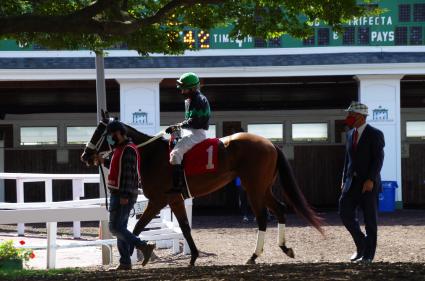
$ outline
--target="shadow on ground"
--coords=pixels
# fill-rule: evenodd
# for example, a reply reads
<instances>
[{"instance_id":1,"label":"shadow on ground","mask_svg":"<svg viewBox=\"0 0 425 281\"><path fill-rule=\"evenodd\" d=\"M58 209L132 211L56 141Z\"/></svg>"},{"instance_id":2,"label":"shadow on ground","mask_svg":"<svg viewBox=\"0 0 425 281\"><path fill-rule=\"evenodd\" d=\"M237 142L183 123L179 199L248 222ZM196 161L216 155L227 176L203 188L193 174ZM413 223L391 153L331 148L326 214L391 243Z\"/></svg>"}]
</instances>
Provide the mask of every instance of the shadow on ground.
<instances>
[{"instance_id":1,"label":"shadow on ground","mask_svg":"<svg viewBox=\"0 0 425 281\"><path fill-rule=\"evenodd\" d=\"M135 269L131 271L109 272L111 271L94 270L84 271L54 276L33 276L15 279L13 280L62 280L84 281L99 280L105 281L114 280L214 280L318 280L316 281L332 280L424 280L425 272L425 264L415 263L376 263L369 265L364 265L340 263L302 263L298 264L265 264L250 266L241 265L231 266L176 267L139 269Z\"/></svg>"}]
</instances>

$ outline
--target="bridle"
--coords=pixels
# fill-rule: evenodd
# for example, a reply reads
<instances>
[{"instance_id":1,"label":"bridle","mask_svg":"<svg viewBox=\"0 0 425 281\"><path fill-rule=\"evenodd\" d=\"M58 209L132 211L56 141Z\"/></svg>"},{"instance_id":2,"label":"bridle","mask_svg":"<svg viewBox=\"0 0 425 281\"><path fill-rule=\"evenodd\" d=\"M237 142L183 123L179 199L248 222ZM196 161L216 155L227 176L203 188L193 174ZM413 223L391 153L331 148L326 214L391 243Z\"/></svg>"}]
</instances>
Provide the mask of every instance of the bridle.
<instances>
[{"instance_id":1,"label":"bridle","mask_svg":"<svg viewBox=\"0 0 425 281\"><path fill-rule=\"evenodd\" d=\"M86 148L93 150L95 154L99 155L99 151L108 133L107 130L107 123L106 123L102 121L99 122L105 126L105 127L104 131L98 141L94 144L90 141L86 144ZM109 211L109 209L107 197L107 192L106 181L102 165L98 165L101 173L103 185L105 196L105 206L107 211ZM105 154L109 154L112 152L112 148L110 144L108 142L109 150L110 151L105 152Z\"/></svg>"},{"instance_id":2,"label":"bridle","mask_svg":"<svg viewBox=\"0 0 425 281\"><path fill-rule=\"evenodd\" d=\"M86 144L86 148L93 150L95 154L100 155L99 151L105 139L108 134L107 127L108 124L101 120L100 123L104 125L105 127L104 131L101 135L98 141L94 144L90 141ZM146 141L136 146L139 148L147 145L155 141L160 138L165 134L166 134L165 131L161 131L153 137ZM107 193L106 181L103 169L101 163L99 166L101 174L103 181L103 186L105 194L105 205L107 210L109 210L108 206ZM108 142L109 149L108 151L102 152L101 158L102 157L111 153L112 153L113 150L110 144ZM109 117L109 121L113 121L114 119Z\"/></svg>"}]
</instances>

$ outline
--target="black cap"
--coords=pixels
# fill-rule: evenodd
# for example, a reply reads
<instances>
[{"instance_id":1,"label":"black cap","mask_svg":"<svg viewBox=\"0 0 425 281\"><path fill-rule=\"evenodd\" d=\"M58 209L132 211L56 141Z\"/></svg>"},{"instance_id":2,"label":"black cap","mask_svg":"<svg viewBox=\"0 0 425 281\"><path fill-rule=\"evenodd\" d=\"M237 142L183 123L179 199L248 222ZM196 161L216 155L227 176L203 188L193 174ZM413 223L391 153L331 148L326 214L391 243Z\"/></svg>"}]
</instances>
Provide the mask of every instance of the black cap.
<instances>
[{"instance_id":1,"label":"black cap","mask_svg":"<svg viewBox=\"0 0 425 281\"><path fill-rule=\"evenodd\" d=\"M126 134L127 132L127 130L124 124L121 122L117 120L115 120L108 123L107 128L108 133L112 133L118 131L122 132L120 133L122 134Z\"/></svg>"}]
</instances>

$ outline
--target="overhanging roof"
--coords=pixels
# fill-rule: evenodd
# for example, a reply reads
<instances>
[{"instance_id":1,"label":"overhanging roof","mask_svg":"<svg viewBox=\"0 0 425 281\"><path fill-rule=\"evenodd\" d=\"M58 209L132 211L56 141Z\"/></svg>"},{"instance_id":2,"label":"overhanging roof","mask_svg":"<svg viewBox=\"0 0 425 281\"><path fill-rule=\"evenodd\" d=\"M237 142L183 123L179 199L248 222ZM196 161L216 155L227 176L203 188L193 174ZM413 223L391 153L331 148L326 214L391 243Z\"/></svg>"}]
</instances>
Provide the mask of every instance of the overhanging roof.
<instances>
[{"instance_id":1,"label":"overhanging roof","mask_svg":"<svg viewBox=\"0 0 425 281\"><path fill-rule=\"evenodd\" d=\"M223 56L163 56L141 57L105 57L105 69L163 69L210 68L237 67L268 67L291 66L306 66L339 65L377 64L412 63L425 63L425 53L421 52L362 52L360 53L334 53L312 54L270 55L265 55L249 56L245 55ZM0 69L94 69L95 65L94 57L16 57L12 58L8 57L0 57Z\"/></svg>"}]
</instances>

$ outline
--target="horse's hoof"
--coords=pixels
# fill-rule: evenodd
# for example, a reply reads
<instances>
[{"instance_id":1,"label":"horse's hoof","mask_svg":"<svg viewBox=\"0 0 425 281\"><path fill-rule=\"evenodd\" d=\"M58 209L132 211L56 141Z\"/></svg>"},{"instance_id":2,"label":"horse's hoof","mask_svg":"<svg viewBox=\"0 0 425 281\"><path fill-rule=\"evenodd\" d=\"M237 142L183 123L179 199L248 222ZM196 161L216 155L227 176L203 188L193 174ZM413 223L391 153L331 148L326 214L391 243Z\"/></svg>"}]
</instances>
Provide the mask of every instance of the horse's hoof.
<instances>
[{"instance_id":1,"label":"horse's hoof","mask_svg":"<svg viewBox=\"0 0 425 281\"><path fill-rule=\"evenodd\" d=\"M286 250L284 250L285 254L289 257L293 259L294 257L295 259L295 255L294 250L291 249L293 248L286 248Z\"/></svg>"},{"instance_id":2,"label":"horse's hoof","mask_svg":"<svg viewBox=\"0 0 425 281\"><path fill-rule=\"evenodd\" d=\"M287 256L291 258L295 258L295 256L294 252L292 248L288 248L286 254Z\"/></svg>"},{"instance_id":3,"label":"horse's hoof","mask_svg":"<svg viewBox=\"0 0 425 281\"><path fill-rule=\"evenodd\" d=\"M256 263L254 259L250 258L246 263L248 265L255 265Z\"/></svg>"},{"instance_id":4,"label":"horse's hoof","mask_svg":"<svg viewBox=\"0 0 425 281\"><path fill-rule=\"evenodd\" d=\"M196 253L191 255L190 266L194 266L196 261L199 256L199 255L200 254Z\"/></svg>"},{"instance_id":5,"label":"horse's hoof","mask_svg":"<svg viewBox=\"0 0 425 281\"><path fill-rule=\"evenodd\" d=\"M291 258L295 258L295 256L294 252L292 248L288 248L285 246L280 246L280 247L285 254L289 257Z\"/></svg>"},{"instance_id":6,"label":"horse's hoof","mask_svg":"<svg viewBox=\"0 0 425 281\"><path fill-rule=\"evenodd\" d=\"M246 263L246 264L251 265L256 264L256 263L255 261L258 256L254 253Z\"/></svg>"}]
</instances>

